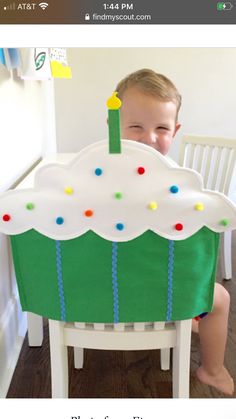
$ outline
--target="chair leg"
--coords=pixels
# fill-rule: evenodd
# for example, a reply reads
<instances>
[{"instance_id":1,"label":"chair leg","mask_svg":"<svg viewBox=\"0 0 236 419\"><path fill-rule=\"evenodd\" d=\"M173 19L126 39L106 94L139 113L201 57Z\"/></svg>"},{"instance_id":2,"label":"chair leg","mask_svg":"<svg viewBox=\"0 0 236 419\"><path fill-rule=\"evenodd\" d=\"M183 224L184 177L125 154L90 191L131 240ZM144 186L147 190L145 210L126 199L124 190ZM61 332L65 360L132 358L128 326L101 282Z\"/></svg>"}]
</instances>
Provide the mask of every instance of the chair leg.
<instances>
[{"instance_id":1,"label":"chair leg","mask_svg":"<svg viewBox=\"0 0 236 419\"><path fill-rule=\"evenodd\" d=\"M189 398L189 391L190 369L190 358L191 336L191 320L176 321L177 337L177 343L173 350L173 368L172 372L173 392L173 398Z\"/></svg>"},{"instance_id":2,"label":"chair leg","mask_svg":"<svg viewBox=\"0 0 236 419\"><path fill-rule=\"evenodd\" d=\"M53 320L49 320L50 351L51 365L51 380L52 394L52 398L68 398L68 353L67 346L64 345L63 339L64 325L66 323L62 322Z\"/></svg>"},{"instance_id":3,"label":"chair leg","mask_svg":"<svg viewBox=\"0 0 236 419\"><path fill-rule=\"evenodd\" d=\"M82 369L83 367L84 356L84 352L83 348L80 348L74 347L74 368L78 369Z\"/></svg>"},{"instance_id":4,"label":"chair leg","mask_svg":"<svg viewBox=\"0 0 236 419\"><path fill-rule=\"evenodd\" d=\"M169 370L170 368L170 348L164 348L160 350L160 358L161 366L161 370Z\"/></svg>"},{"instance_id":5,"label":"chair leg","mask_svg":"<svg viewBox=\"0 0 236 419\"><path fill-rule=\"evenodd\" d=\"M28 332L28 343L30 347L35 347L42 346L43 338L43 318L40 316L33 313L28 312L27 314Z\"/></svg>"},{"instance_id":6,"label":"chair leg","mask_svg":"<svg viewBox=\"0 0 236 419\"><path fill-rule=\"evenodd\" d=\"M221 235L221 262L222 278L226 279L228 280L232 278L232 232L226 232Z\"/></svg>"}]
</instances>

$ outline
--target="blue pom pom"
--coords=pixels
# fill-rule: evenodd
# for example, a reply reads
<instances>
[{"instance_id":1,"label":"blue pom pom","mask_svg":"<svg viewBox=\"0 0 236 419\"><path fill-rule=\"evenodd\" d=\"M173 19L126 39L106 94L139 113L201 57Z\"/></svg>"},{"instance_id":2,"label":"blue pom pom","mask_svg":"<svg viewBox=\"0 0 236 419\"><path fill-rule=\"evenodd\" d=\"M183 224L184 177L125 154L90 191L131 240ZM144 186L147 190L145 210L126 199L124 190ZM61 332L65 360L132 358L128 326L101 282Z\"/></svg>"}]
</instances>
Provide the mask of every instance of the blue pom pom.
<instances>
[{"instance_id":1,"label":"blue pom pom","mask_svg":"<svg viewBox=\"0 0 236 419\"><path fill-rule=\"evenodd\" d=\"M120 231L122 231L124 228L124 224L120 223L117 223L116 225L116 229Z\"/></svg>"},{"instance_id":2,"label":"blue pom pom","mask_svg":"<svg viewBox=\"0 0 236 419\"><path fill-rule=\"evenodd\" d=\"M97 176L101 176L103 172L101 168L96 168L95 171L95 175Z\"/></svg>"},{"instance_id":3,"label":"blue pom pom","mask_svg":"<svg viewBox=\"0 0 236 419\"><path fill-rule=\"evenodd\" d=\"M64 222L64 221L63 217L57 217L56 222L58 225L62 225Z\"/></svg>"},{"instance_id":4,"label":"blue pom pom","mask_svg":"<svg viewBox=\"0 0 236 419\"><path fill-rule=\"evenodd\" d=\"M173 193L178 193L179 189L180 188L176 185L172 185L170 188L170 192Z\"/></svg>"}]
</instances>

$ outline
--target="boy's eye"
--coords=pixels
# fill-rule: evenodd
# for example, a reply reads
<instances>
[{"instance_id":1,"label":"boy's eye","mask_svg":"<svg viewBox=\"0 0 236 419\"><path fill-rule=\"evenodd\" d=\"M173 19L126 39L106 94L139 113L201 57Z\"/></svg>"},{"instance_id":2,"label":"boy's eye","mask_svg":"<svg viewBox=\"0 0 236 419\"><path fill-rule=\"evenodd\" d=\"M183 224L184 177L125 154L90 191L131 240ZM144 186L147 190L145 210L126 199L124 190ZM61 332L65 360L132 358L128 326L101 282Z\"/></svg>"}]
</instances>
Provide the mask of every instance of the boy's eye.
<instances>
[{"instance_id":1,"label":"boy's eye","mask_svg":"<svg viewBox=\"0 0 236 419\"><path fill-rule=\"evenodd\" d=\"M159 126L158 125L157 129L168 130L168 128L167 127Z\"/></svg>"},{"instance_id":2,"label":"boy's eye","mask_svg":"<svg viewBox=\"0 0 236 419\"><path fill-rule=\"evenodd\" d=\"M137 125L134 125L130 126L130 128L141 129L141 126Z\"/></svg>"}]
</instances>

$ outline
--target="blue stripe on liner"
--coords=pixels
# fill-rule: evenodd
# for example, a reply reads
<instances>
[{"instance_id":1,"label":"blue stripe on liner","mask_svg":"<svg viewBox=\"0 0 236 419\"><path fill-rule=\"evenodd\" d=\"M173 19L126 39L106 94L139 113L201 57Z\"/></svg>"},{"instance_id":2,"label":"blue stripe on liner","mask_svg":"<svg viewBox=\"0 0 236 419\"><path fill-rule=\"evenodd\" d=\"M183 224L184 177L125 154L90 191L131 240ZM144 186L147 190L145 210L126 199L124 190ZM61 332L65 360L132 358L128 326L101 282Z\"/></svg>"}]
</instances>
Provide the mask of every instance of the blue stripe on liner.
<instances>
[{"instance_id":1,"label":"blue stripe on liner","mask_svg":"<svg viewBox=\"0 0 236 419\"><path fill-rule=\"evenodd\" d=\"M167 306L166 321L170 321L172 317L173 294L173 279L174 259L174 242L173 240L169 240L169 245L168 264L168 280L167 299Z\"/></svg>"},{"instance_id":2,"label":"blue stripe on liner","mask_svg":"<svg viewBox=\"0 0 236 419\"><path fill-rule=\"evenodd\" d=\"M116 242L112 242L112 278L113 298L113 307L114 323L118 323L119 321L119 304L118 285L117 269L118 257L118 243Z\"/></svg>"},{"instance_id":3,"label":"blue stripe on liner","mask_svg":"<svg viewBox=\"0 0 236 419\"><path fill-rule=\"evenodd\" d=\"M62 321L66 321L66 311L64 293L63 281L62 268L62 263L61 246L61 242L58 240L55 241L56 245L56 266L57 270L58 288L60 302L61 314L61 319Z\"/></svg>"}]
</instances>

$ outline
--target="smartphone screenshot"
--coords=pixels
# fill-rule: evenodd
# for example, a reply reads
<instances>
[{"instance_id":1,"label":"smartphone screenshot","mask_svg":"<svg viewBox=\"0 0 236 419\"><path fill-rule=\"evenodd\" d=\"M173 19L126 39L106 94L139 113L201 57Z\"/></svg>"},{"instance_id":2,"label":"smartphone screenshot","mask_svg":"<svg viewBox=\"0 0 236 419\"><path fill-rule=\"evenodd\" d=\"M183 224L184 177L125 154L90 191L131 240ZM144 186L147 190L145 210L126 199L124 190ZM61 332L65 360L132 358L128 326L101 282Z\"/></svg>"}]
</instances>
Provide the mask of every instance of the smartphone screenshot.
<instances>
[{"instance_id":1,"label":"smartphone screenshot","mask_svg":"<svg viewBox=\"0 0 236 419\"><path fill-rule=\"evenodd\" d=\"M236 347L236 127L235 120L236 98L236 1L190 0L169 1L51 0L44 2L26 2L2 0L0 4L0 369L0 408L8 418L109 419L153 419L161 415L198 418L202 412L210 418L235 417Z\"/></svg>"}]
</instances>

